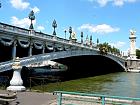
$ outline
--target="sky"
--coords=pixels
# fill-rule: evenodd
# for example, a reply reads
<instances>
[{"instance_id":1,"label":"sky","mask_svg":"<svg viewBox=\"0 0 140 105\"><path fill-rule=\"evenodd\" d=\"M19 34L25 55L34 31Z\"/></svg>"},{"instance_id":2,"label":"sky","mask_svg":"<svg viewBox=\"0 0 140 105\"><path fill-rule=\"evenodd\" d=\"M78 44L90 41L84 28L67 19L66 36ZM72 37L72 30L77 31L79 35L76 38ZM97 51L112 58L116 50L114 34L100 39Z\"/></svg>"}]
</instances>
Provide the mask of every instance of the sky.
<instances>
[{"instance_id":1,"label":"sky","mask_svg":"<svg viewBox=\"0 0 140 105\"><path fill-rule=\"evenodd\" d=\"M69 34L68 30L71 25L73 32L77 33L76 34L77 40L80 41L80 36L81 30L84 34L84 39L86 39L87 35L89 38L92 34L92 39L95 44L97 40L98 37L100 43L102 43L106 42L124 52L127 52L130 46L129 41L130 29L132 29L136 31L137 40L136 41L136 47L140 49L140 39L139 35L140 31L140 12L139 14L140 6L140 0L0 0L2 6L0 9L0 22L9 24L29 29L30 21L28 17L28 16L31 10L33 10L35 14L36 19L34 21L34 27L36 31L40 31L48 34L52 34L53 30L52 23L54 19L56 20L57 24L56 32L59 37L65 38L65 34L64 32L66 29L66 38L69 38Z\"/></svg>"}]
</instances>

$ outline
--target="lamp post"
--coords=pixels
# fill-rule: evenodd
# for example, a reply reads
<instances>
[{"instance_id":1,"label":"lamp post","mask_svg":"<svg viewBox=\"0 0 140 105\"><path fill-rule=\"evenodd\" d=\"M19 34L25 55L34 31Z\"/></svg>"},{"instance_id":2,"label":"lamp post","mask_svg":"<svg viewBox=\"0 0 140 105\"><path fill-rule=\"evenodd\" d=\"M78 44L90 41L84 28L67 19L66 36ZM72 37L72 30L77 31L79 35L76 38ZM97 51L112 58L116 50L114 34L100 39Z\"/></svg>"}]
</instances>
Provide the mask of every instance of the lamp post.
<instances>
[{"instance_id":1,"label":"lamp post","mask_svg":"<svg viewBox=\"0 0 140 105\"><path fill-rule=\"evenodd\" d=\"M70 25L69 30L70 35L69 40L71 40L72 28Z\"/></svg>"},{"instance_id":2,"label":"lamp post","mask_svg":"<svg viewBox=\"0 0 140 105\"><path fill-rule=\"evenodd\" d=\"M52 24L53 29L54 27L53 35L56 35L55 28L57 28L57 24L55 19Z\"/></svg>"},{"instance_id":3,"label":"lamp post","mask_svg":"<svg viewBox=\"0 0 140 105\"><path fill-rule=\"evenodd\" d=\"M83 32L81 32L81 44L83 44Z\"/></svg>"},{"instance_id":4,"label":"lamp post","mask_svg":"<svg viewBox=\"0 0 140 105\"><path fill-rule=\"evenodd\" d=\"M90 37L90 46L92 46L92 34Z\"/></svg>"},{"instance_id":5,"label":"lamp post","mask_svg":"<svg viewBox=\"0 0 140 105\"><path fill-rule=\"evenodd\" d=\"M29 13L29 18L31 21L31 23L29 29L33 30L34 29L32 21L35 20L35 16L33 10Z\"/></svg>"},{"instance_id":6,"label":"lamp post","mask_svg":"<svg viewBox=\"0 0 140 105\"><path fill-rule=\"evenodd\" d=\"M65 40L66 38L66 33L67 31L66 30L64 31L65 35Z\"/></svg>"},{"instance_id":7,"label":"lamp post","mask_svg":"<svg viewBox=\"0 0 140 105\"><path fill-rule=\"evenodd\" d=\"M1 1L0 3L0 9L1 7Z\"/></svg>"}]
</instances>

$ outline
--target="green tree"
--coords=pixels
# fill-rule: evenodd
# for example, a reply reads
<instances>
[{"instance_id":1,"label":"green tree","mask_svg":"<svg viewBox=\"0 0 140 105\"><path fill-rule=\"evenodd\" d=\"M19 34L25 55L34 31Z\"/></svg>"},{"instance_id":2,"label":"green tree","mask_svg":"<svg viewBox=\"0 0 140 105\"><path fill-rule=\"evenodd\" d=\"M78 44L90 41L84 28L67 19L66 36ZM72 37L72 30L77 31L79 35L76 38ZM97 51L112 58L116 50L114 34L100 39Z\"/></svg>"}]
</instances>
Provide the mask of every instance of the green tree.
<instances>
[{"instance_id":1,"label":"green tree","mask_svg":"<svg viewBox=\"0 0 140 105\"><path fill-rule=\"evenodd\" d=\"M136 49L136 55L139 60L140 58L140 49Z\"/></svg>"},{"instance_id":2,"label":"green tree","mask_svg":"<svg viewBox=\"0 0 140 105\"><path fill-rule=\"evenodd\" d=\"M110 52L114 54L120 55L120 50L118 48L112 47L110 46L112 45L110 45L106 42L102 44L99 44L98 46L101 54L107 54L107 52Z\"/></svg>"}]
</instances>

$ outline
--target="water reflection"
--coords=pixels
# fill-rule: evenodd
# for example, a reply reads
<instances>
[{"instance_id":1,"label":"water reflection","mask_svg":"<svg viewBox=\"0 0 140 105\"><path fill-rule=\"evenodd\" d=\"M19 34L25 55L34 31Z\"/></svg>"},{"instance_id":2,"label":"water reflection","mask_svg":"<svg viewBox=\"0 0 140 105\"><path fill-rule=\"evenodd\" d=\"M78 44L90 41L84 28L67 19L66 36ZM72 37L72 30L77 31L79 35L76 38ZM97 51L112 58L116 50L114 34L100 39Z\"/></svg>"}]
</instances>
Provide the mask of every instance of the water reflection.
<instances>
[{"instance_id":1,"label":"water reflection","mask_svg":"<svg viewBox=\"0 0 140 105\"><path fill-rule=\"evenodd\" d=\"M94 84L99 86L96 87L101 87L101 89L97 88L97 91L95 88L95 92L93 89L93 92L101 93L102 94L117 95L121 96L136 97L140 97L140 88L139 90L140 84L140 73L132 73L120 72L122 73L117 73L109 74L101 76L96 77L99 79L99 78L103 80L102 81L98 81L98 84ZM97 82L96 80L95 82Z\"/></svg>"}]
</instances>

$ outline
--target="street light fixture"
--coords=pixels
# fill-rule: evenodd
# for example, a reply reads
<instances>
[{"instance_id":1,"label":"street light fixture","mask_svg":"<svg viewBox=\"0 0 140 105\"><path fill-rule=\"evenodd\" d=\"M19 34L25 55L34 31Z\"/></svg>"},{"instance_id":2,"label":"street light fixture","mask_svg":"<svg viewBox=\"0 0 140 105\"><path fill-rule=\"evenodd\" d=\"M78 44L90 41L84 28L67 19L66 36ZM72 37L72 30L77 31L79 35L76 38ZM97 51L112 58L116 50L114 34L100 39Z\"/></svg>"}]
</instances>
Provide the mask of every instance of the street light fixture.
<instances>
[{"instance_id":1,"label":"street light fixture","mask_svg":"<svg viewBox=\"0 0 140 105\"><path fill-rule=\"evenodd\" d=\"M65 40L66 38L66 33L67 31L65 29L64 33L65 31Z\"/></svg>"},{"instance_id":2,"label":"street light fixture","mask_svg":"<svg viewBox=\"0 0 140 105\"><path fill-rule=\"evenodd\" d=\"M1 7L1 1L0 3L0 9Z\"/></svg>"},{"instance_id":3,"label":"street light fixture","mask_svg":"<svg viewBox=\"0 0 140 105\"><path fill-rule=\"evenodd\" d=\"M70 25L69 30L70 35L69 39L71 40L72 38L71 37L72 31L72 27Z\"/></svg>"},{"instance_id":4,"label":"street light fixture","mask_svg":"<svg viewBox=\"0 0 140 105\"><path fill-rule=\"evenodd\" d=\"M57 28L57 24L55 19L52 24L53 29L54 27L53 35L56 35L55 28Z\"/></svg>"},{"instance_id":5,"label":"street light fixture","mask_svg":"<svg viewBox=\"0 0 140 105\"><path fill-rule=\"evenodd\" d=\"M32 21L35 20L35 16L33 10L29 13L29 18L31 21L31 23L29 29L33 30L34 29Z\"/></svg>"},{"instance_id":6,"label":"street light fixture","mask_svg":"<svg viewBox=\"0 0 140 105\"><path fill-rule=\"evenodd\" d=\"M83 45L83 32L81 32L81 42Z\"/></svg>"}]
</instances>

